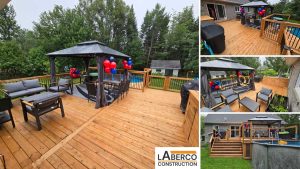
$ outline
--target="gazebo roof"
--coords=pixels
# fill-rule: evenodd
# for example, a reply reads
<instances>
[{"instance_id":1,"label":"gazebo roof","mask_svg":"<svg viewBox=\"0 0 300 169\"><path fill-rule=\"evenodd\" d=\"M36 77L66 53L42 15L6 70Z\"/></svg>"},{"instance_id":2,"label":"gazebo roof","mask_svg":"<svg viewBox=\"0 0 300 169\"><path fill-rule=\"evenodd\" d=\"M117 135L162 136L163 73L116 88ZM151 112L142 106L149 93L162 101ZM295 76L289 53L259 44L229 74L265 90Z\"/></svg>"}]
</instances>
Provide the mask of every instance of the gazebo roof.
<instances>
[{"instance_id":1,"label":"gazebo roof","mask_svg":"<svg viewBox=\"0 0 300 169\"><path fill-rule=\"evenodd\" d=\"M201 69L210 70L225 70L223 71L230 70L253 70L255 69L248 66L238 63L237 62L230 59L221 58L214 60L200 63Z\"/></svg>"},{"instance_id":2,"label":"gazebo roof","mask_svg":"<svg viewBox=\"0 0 300 169\"><path fill-rule=\"evenodd\" d=\"M257 117L249 119L248 121L252 121L253 124L271 124L283 121L280 119L271 117L263 116L257 116Z\"/></svg>"},{"instance_id":3,"label":"gazebo roof","mask_svg":"<svg viewBox=\"0 0 300 169\"><path fill-rule=\"evenodd\" d=\"M253 7L266 6L270 6L270 5L262 1L253 1L255 2L250 2L240 6L244 7Z\"/></svg>"},{"instance_id":4,"label":"gazebo roof","mask_svg":"<svg viewBox=\"0 0 300 169\"><path fill-rule=\"evenodd\" d=\"M74 56L79 57L94 57L101 54L101 55L105 55L118 57L123 58L129 58L129 56L127 55L110 48L104 44L100 42L93 40L95 41L88 41L79 43L75 46L57 51L50 53L46 54L50 57L58 56L61 57L70 57Z\"/></svg>"}]
</instances>

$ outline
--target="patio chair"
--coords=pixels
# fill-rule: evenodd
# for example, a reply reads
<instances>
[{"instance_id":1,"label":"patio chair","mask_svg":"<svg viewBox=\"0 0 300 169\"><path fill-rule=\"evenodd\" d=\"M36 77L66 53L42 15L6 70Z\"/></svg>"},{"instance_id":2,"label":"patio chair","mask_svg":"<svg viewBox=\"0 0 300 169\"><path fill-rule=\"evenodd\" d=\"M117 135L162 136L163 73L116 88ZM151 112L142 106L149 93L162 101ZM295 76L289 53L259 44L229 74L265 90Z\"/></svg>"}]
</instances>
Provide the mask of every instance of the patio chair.
<instances>
[{"instance_id":1,"label":"patio chair","mask_svg":"<svg viewBox=\"0 0 300 169\"><path fill-rule=\"evenodd\" d=\"M214 102L217 103L213 105L208 109L212 109L213 110L223 105L224 105L224 103L221 97L217 97L217 96L213 94L212 97L213 95ZM202 103L203 101L204 105L208 105L208 103L206 102L208 102L204 95L201 96L202 100Z\"/></svg>"},{"instance_id":2,"label":"patio chair","mask_svg":"<svg viewBox=\"0 0 300 169\"><path fill-rule=\"evenodd\" d=\"M223 91L221 95L221 96L223 99L226 105L233 103L235 100L240 100L239 93L234 92L233 89L230 89Z\"/></svg>"},{"instance_id":3,"label":"patio chair","mask_svg":"<svg viewBox=\"0 0 300 169\"><path fill-rule=\"evenodd\" d=\"M72 95L73 93L73 92L71 88L71 83L70 79L66 78L60 78L58 82L54 82L50 84L51 86L52 87L49 87L49 91L54 92L68 92L66 91L70 90ZM54 86L51 85L56 85Z\"/></svg>"},{"instance_id":4,"label":"patio chair","mask_svg":"<svg viewBox=\"0 0 300 169\"><path fill-rule=\"evenodd\" d=\"M6 98L1 98L0 101L0 124L4 124L3 123L11 121L13 127L15 127L15 125L11 110L12 106L13 106L10 98L8 97L4 97ZM4 111L8 111L8 115L7 112Z\"/></svg>"},{"instance_id":5,"label":"patio chair","mask_svg":"<svg viewBox=\"0 0 300 169\"><path fill-rule=\"evenodd\" d=\"M25 109L23 113L24 113L24 120L27 121L28 121L27 113L31 114L32 115L36 118L36 122L37 124L38 130L41 130L42 129L40 120L40 116L59 108L61 109L61 116L63 117L65 116L62 101L58 94L56 95L58 96L52 96L49 98L38 100L37 100L33 102L21 101L22 105Z\"/></svg>"},{"instance_id":6,"label":"patio chair","mask_svg":"<svg viewBox=\"0 0 300 169\"><path fill-rule=\"evenodd\" d=\"M95 89L97 89L96 85L92 82L88 82L87 84L86 82L86 85L88 93L88 102L91 100L95 101L96 99L97 90Z\"/></svg>"},{"instance_id":7,"label":"patio chair","mask_svg":"<svg viewBox=\"0 0 300 169\"><path fill-rule=\"evenodd\" d=\"M267 103L268 105L269 103L272 98L272 89L262 88L256 95L256 103L258 100L259 99Z\"/></svg>"}]
</instances>

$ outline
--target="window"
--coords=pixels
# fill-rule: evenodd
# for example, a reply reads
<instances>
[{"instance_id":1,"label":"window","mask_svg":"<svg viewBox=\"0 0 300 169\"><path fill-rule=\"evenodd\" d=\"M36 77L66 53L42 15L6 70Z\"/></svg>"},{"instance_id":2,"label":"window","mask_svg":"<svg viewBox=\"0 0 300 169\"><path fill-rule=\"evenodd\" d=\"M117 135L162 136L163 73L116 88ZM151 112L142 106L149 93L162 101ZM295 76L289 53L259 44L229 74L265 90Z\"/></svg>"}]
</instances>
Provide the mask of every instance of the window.
<instances>
[{"instance_id":1,"label":"window","mask_svg":"<svg viewBox=\"0 0 300 169\"><path fill-rule=\"evenodd\" d=\"M156 72L161 72L161 69L156 69Z\"/></svg>"},{"instance_id":2,"label":"window","mask_svg":"<svg viewBox=\"0 0 300 169\"><path fill-rule=\"evenodd\" d=\"M238 12L240 11L240 7L239 6L235 6L235 11Z\"/></svg>"},{"instance_id":3,"label":"window","mask_svg":"<svg viewBox=\"0 0 300 169\"><path fill-rule=\"evenodd\" d=\"M238 137L239 135L239 126L231 126L231 137Z\"/></svg>"}]
</instances>

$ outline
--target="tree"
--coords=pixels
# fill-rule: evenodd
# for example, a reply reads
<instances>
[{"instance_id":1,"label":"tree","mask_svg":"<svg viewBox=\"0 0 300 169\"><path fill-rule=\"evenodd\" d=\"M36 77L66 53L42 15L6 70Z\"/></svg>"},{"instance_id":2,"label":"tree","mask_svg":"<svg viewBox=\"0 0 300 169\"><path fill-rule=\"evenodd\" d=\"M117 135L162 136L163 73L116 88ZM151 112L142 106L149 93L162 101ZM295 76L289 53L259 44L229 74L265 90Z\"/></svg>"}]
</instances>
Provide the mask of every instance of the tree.
<instances>
[{"instance_id":1,"label":"tree","mask_svg":"<svg viewBox=\"0 0 300 169\"><path fill-rule=\"evenodd\" d=\"M172 23L169 32L166 37L166 47L167 55L162 59L173 59L180 60L182 67L187 70L193 70L198 73L199 67L199 51L198 46L199 26L198 28L199 23L198 19L194 19L193 12L193 6L182 9L184 10L175 15L172 19Z\"/></svg>"},{"instance_id":2,"label":"tree","mask_svg":"<svg viewBox=\"0 0 300 169\"><path fill-rule=\"evenodd\" d=\"M16 21L15 18L16 14L14 9L12 5L7 5L9 6L4 7L4 9L0 10L0 40L12 40L17 34L19 30L19 26L18 26Z\"/></svg>"},{"instance_id":3,"label":"tree","mask_svg":"<svg viewBox=\"0 0 300 169\"><path fill-rule=\"evenodd\" d=\"M278 73L278 76L281 76L282 74L287 72L289 67L288 66L287 64L286 66L285 59L282 57L266 57L266 59L264 63L264 65L265 65L270 68L274 70Z\"/></svg>"},{"instance_id":4,"label":"tree","mask_svg":"<svg viewBox=\"0 0 300 169\"><path fill-rule=\"evenodd\" d=\"M164 52L165 52L164 47L165 43L165 37L168 32L168 26L170 19L170 15L165 12L165 8L163 8L158 4L156 4L155 8L151 12L147 11L145 17L144 16L144 21L141 27L141 34L140 36L143 41L145 59L146 60L145 67L149 67L150 58L151 59L160 58L166 55Z\"/></svg>"}]
</instances>

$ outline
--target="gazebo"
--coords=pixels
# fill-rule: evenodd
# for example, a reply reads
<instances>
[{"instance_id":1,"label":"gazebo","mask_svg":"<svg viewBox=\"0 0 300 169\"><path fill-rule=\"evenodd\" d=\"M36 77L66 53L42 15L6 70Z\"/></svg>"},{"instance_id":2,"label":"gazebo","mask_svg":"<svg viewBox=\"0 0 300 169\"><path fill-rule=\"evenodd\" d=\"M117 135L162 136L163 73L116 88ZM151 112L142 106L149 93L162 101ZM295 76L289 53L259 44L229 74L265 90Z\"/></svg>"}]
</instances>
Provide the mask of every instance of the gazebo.
<instances>
[{"instance_id":1,"label":"gazebo","mask_svg":"<svg viewBox=\"0 0 300 169\"><path fill-rule=\"evenodd\" d=\"M130 57L122 53L110 48L104 44L100 42L93 40L95 41L88 41L79 43L75 46L57 51L50 53L46 54L49 58L50 62L50 69L51 83L55 82L55 58L58 57L63 57L82 58L84 62L86 72L88 72L89 67L90 59L95 58L96 60L97 66L98 80L97 87L96 104L95 108L97 108L104 107L106 104L106 100L104 90L104 86L103 82L104 76L104 72L103 61L108 57L113 56L117 58L126 59L130 58ZM125 70L125 75L126 73L125 79L127 76L127 70Z\"/></svg>"},{"instance_id":2,"label":"gazebo","mask_svg":"<svg viewBox=\"0 0 300 169\"><path fill-rule=\"evenodd\" d=\"M254 8L255 9L254 13L255 15L255 19L257 15L257 9L263 7L267 7L271 9L271 14L273 9L269 4L268 4L262 1L252 1L254 2L250 2L242 5L240 6L243 7Z\"/></svg>"},{"instance_id":3,"label":"gazebo","mask_svg":"<svg viewBox=\"0 0 300 169\"><path fill-rule=\"evenodd\" d=\"M254 79L254 68L241 64L233 60L225 58L218 58L218 59L210 61L202 62L200 63L201 75L201 93L207 97L209 98L204 98L210 102L214 102L214 101L211 90L209 84L208 79L209 71L235 71L237 76L238 77L239 77L239 70L240 71L244 70L245 71L250 71L250 74L252 74L250 78L250 83L249 85L252 90L255 90ZM240 86L240 83L239 78L238 78L237 77L238 86Z\"/></svg>"}]
</instances>

